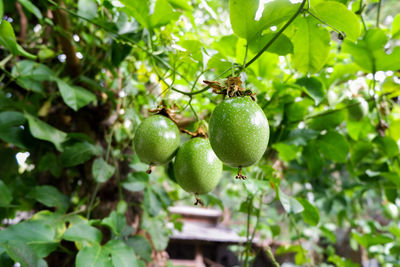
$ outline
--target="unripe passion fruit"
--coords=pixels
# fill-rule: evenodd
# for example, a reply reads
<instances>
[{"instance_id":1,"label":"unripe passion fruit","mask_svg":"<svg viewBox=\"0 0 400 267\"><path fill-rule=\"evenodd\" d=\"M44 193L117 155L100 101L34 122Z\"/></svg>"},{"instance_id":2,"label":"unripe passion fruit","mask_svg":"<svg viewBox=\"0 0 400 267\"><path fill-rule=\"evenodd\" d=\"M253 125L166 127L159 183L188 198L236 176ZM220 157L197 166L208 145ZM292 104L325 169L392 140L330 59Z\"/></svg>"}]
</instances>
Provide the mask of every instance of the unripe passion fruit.
<instances>
[{"instance_id":1,"label":"unripe passion fruit","mask_svg":"<svg viewBox=\"0 0 400 267\"><path fill-rule=\"evenodd\" d=\"M193 138L182 145L178 151L174 164L174 171L175 177L178 183L185 191L197 194L204 194L213 190L217 185L221 177L222 171L222 162L217 157L212 149L208 140L201 138Z\"/></svg>"},{"instance_id":2,"label":"unripe passion fruit","mask_svg":"<svg viewBox=\"0 0 400 267\"><path fill-rule=\"evenodd\" d=\"M360 120L365 116L367 115L368 111L368 103L364 99L360 97L361 98L356 98L349 100L348 104L351 106L348 109L348 114L350 119L355 121L359 121Z\"/></svg>"},{"instance_id":3,"label":"unripe passion fruit","mask_svg":"<svg viewBox=\"0 0 400 267\"><path fill-rule=\"evenodd\" d=\"M180 132L176 124L167 117L160 115L155 115L146 119L141 123L136 131L134 141L135 150L140 160L145 163L153 165L159 165L167 163L172 159L180 144Z\"/></svg>"},{"instance_id":4,"label":"unripe passion fruit","mask_svg":"<svg viewBox=\"0 0 400 267\"><path fill-rule=\"evenodd\" d=\"M215 109L212 114L209 125L209 135L211 146L220 160L226 164L233 167L244 167L252 165L261 159L267 147L269 138L269 127L267 119L264 113L257 103L253 102L249 96L244 97L230 98L220 103Z\"/></svg>"}]
</instances>

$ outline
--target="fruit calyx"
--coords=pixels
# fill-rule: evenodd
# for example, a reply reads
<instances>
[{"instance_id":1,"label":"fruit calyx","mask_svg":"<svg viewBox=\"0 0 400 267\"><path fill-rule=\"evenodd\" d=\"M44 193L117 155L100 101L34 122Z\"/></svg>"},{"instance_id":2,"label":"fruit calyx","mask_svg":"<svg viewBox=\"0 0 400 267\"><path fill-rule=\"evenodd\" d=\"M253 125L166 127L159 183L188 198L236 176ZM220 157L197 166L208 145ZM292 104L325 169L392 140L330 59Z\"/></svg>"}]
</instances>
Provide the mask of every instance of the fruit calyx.
<instances>
[{"instance_id":1,"label":"fruit calyx","mask_svg":"<svg viewBox=\"0 0 400 267\"><path fill-rule=\"evenodd\" d=\"M238 169L238 173L236 177L234 178L238 179L245 180L248 178L244 175L243 175L242 171L242 167L239 167Z\"/></svg>"},{"instance_id":2,"label":"fruit calyx","mask_svg":"<svg viewBox=\"0 0 400 267\"><path fill-rule=\"evenodd\" d=\"M208 85L213 89L213 93L217 94L221 94L225 96L232 97L237 97L250 96L254 102L255 101L256 101L255 97L255 93L254 93L250 90L246 90L245 88L241 87L242 83L240 77L228 77L222 86L219 82L215 81L210 81L204 80L203 82Z\"/></svg>"}]
</instances>

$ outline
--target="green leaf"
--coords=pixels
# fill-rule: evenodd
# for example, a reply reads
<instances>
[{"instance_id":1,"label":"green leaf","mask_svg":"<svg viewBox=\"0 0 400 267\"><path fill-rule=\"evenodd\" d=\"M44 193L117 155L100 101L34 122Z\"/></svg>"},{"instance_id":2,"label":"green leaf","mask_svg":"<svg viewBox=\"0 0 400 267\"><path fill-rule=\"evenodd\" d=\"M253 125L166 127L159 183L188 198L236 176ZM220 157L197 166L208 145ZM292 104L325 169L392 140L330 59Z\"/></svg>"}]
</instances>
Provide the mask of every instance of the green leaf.
<instances>
[{"instance_id":1,"label":"green leaf","mask_svg":"<svg viewBox=\"0 0 400 267\"><path fill-rule=\"evenodd\" d=\"M361 162L363 158L367 156L369 153L373 151L373 147L371 143L370 142L358 141L353 147L352 145L351 154L351 158L350 156L351 161L355 164Z\"/></svg>"},{"instance_id":2,"label":"green leaf","mask_svg":"<svg viewBox=\"0 0 400 267\"><path fill-rule=\"evenodd\" d=\"M109 255L106 250L101 247L101 246L97 244L91 247L87 246L83 247L78 253L76 257L76 267L112 267L113 265L109 256Z\"/></svg>"},{"instance_id":3,"label":"green leaf","mask_svg":"<svg viewBox=\"0 0 400 267\"><path fill-rule=\"evenodd\" d=\"M148 212L150 216L157 216L158 214L161 210L162 209L162 205L155 192L150 188L152 187L147 187L147 188L144 194L144 198L143 202L146 210Z\"/></svg>"},{"instance_id":4,"label":"green leaf","mask_svg":"<svg viewBox=\"0 0 400 267\"><path fill-rule=\"evenodd\" d=\"M67 134L55 128L35 117L27 113L25 113L25 118L28 120L29 126L30 131L33 136L38 139L48 141L54 144L58 151L63 151L62 144L64 142L67 140Z\"/></svg>"},{"instance_id":5,"label":"green leaf","mask_svg":"<svg viewBox=\"0 0 400 267\"><path fill-rule=\"evenodd\" d=\"M47 263L42 259L40 259L32 248L23 242L21 241L12 240L2 244L0 244L0 246L3 246L6 250L8 254L15 262L19 262L21 266L22 267L47 267Z\"/></svg>"},{"instance_id":6,"label":"green leaf","mask_svg":"<svg viewBox=\"0 0 400 267\"><path fill-rule=\"evenodd\" d=\"M83 222L84 223L75 224L70 227L65 231L63 235L63 239L70 241L76 242L77 241L84 241L88 242L93 245L98 244L100 244L102 238L102 234L101 233L97 228L93 227L88 224Z\"/></svg>"},{"instance_id":7,"label":"green leaf","mask_svg":"<svg viewBox=\"0 0 400 267\"><path fill-rule=\"evenodd\" d=\"M102 158L98 158L93 162L92 169L92 174L96 182L101 183L105 182L113 175L115 171L115 167L110 165Z\"/></svg>"},{"instance_id":8,"label":"green leaf","mask_svg":"<svg viewBox=\"0 0 400 267\"><path fill-rule=\"evenodd\" d=\"M399 148L395 140L392 138L388 136L380 137L381 136L374 138L373 142L378 145L379 149L387 156L389 157L393 157L399 154Z\"/></svg>"},{"instance_id":9,"label":"green leaf","mask_svg":"<svg viewBox=\"0 0 400 267\"><path fill-rule=\"evenodd\" d=\"M400 14L397 14L394 19L392 25L392 38L399 38L400 36Z\"/></svg>"},{"instance_id":10,"label":"green leaf","mask_svg":"<svg viewBox=\"0 0 400 267\"><path fill-rule=\"evenodd\" d=\"M3 17L4 11L4 7L3 0L0 0L0 19L4 18Z\"/></svg>"},{"instance_id":11,"label":"green leaf","mask_svg":"<svg viewBox=\"0 0 400 267\"><path fill-rule=\"evenodd\" d=\"M185 0L168 0L171 5L175 8L180 9L182 9L186 11L190 11L192 10L192 6Z\"/></svg>"},{"instance_id":12,"label":"green leaf","mask_svg":"<svg viewBox=\"0 0 400 267\"><path fill-rule=\"evenodd\" d=\"M123 187L127 190L135 192L141 191L145 188L147 184L149 179L149 175L147 173L143 172L140 172L136 173L131 173L127 178L122 184Z\"/></svg>"},{"instance_id":13,"label":"green leaf","mask_svg":"<svg viewBox=\"0 0 400 267\"><path fill-rule=\"evenodd\" d=\"M348 41L343 42L342 51L351 54L354 59L355 63L361 67L364 70L372 73L378 71L395 70L400 69L400 46L394 47L390 53L390 54L386 52L385 46L388 40L386 34L383 30L378 28L374 28L367 31L362 40L358 40L356 44Z\"/></svg>"},{"instance_id":14,"label":"green leaf","mask_svg":"<svg viewBox=\"0 0 400 267\"><path fill-rule=\"evenodd\" d=\"M91 144L87 142L79 142L67 147L66 147L64 152L61 155L61 161L63 165L63 166L68 167L75 166L83 163L87 161L93 157L94 156L100 156L102 153L102 148L96 145Z\"/></svg>"},{"instance_id":15,"label":"green leaf","mask_svg":"<svg viewBox=\"0 0 400 267\"><path fill-rule=\"evenodd\" d=\"M317 140L317 144L322 152L326 158L336 162L345 163L347 159L347 155L349 151L349 146L345 138L340 134L334 131L330 131L324 135L320 136L321 137Z\"/></svg>"},{"instance_id":16,"label":"green leaf","mask_svg":"<svg viewBox=\"0 0 400 267\"><path fill-rule=\"evenodd\" d=\"M266 51L280 55L286 55L290 53L293 53L293 46L290 40L286 35L282 34L272 43L272 44ZM249 47L254 53L258 53L274 36L277 33L267 33L253 40L249 43Z\"/></svg>"},{"instance_id":17,"label":"green leaf","mask_svg":"<svg viewBox=\"0 0 400 267\"><path fill-rule=\"evenodd\" d=\"M169 231L170 230L165 227L165 218L159 217L151 217L146 213L145 213L141 222L141 227L147 231L151 237L153 243L156 250L160 251L165 249L167 247L169 239Z\"/></svg>"},{"instance_id":18,"label":"green leaf","mask_svg":"<svg viewBox=\"0 0 400 267\"><path fill-rule=\"evenodd\" d=\"M330 33L324 28L319 26L320 22L310 16L306 17L300 17L296 19L294 23L296 30L294 35L291 40L294 46L294 52L292 57L295 68L304 73L313 73L319 71L324 65L328 58L330 47Z\"/></svg>"},{"instance_id":19,"label":"green leaf","mask_svg":"<svg viewBox=\"0 0 400 267\"><path fill-rule=\"evenodd\" d=\"M3 243L13 241L20 241L31 247L35 252L38 257L46 257L53 251L57 248L59 240L56 239L56 233L55 229L48 225L38 221L34 221L30 220L32 221L27 221L16 224L17 225L10 226L0 232L0 243Z\"/></svg>"},{"instance_id":20,"label":"green leaf","mask_svg":"<svg viewBox=\"0 0 400 267\"><path fill-rule=\"evenodd\" d=\"M259 4L259 0L229 0L229 10L230 20L233 32L240 37L249 40L253 38L259 30L258 25L259 23L255 21L255 17Z\"/></svg>"},{"instance_id":21,"label":"green leaf","mask_svg":"<svg viewBox=\"0 0 400 267\"><path fill-rule=\"evenodd\" d=\"M140 235L136 235L132 237L131 237L126 241L127 245L128 245L133 248L133 249L140 258L148 262L151 261L152 248L151 245L148 240L144 237Z\"/></svg>"},{"instance_id":22,"label":"green leaf","mask_svg":"<svg viewBox=\"0 0 400 267\"><path fill-rule=\"evenodd\" d=\"M323 85L320 80L314 77L304 77L299 79L298 80L297 78L296 83L304 88L304 92L310 96L314 100L316 105L319 105L323 100L325 96L325 91L323 87Z\"/></svg>"},{"instance_id":23,"label":"green leaf","mask_svg":"<svg viewBox=\"0 0 400 267\"><path fill-rule=\"evenodd\" d=\"M36 16L40 21L43 17L40 11L31 1L27 0L18 0L24 8L25 8L31 13Z\"/></svg>"},{"instance_id":24,"label":"green leaf","mask_svg":"<svg viewBox=\"0 0 400 267\"><path fill-rule=\"evenodd\" d=\"M78 14L83 17L87 19L92 19L96 17L97 15L97 5L95 0L79 0L78 3Z\"/></svg>"},{"instance_id":25,"label":"green leaf","mask_svg":"<svg viewBox=\"0 0 400 267\"><path fill-rule=\"evenodd\" d=\"M299 213L303 211L304 209L302 205L301 205L299 201L292 197L287 195L279 188L278 190L279 194L279 199L283 207L287 213L291 213L291 212L295 213Z\"/></svg>"},{"instance_id":26,"label":"green leaf","mask_svg":"<svg viewBox=\"0 0 400 267\"><path fill-rule=\"evenodd\" d=\"M60 193L58 189L52 186L45 185L43 186L36 186L32 189L28 195L28 197L33 198L44 205L48 207L57 207L59 211L63 213L64 212L68 209L69 205L69 198L65 195L61 193Z\"/></svg>"},{"instance_id":27,"label":"green leaf","mask_svg":"<svg viewBox=\"0 0 400 267\"><path fill-rule=\"evenodd\" d=\"M57 82L61 95L65 103L71 108L75 111L76 111L92 102L96 102L96 95L95 95L91 92L81 87L77 86L72 86L65 82L59 79L58 78Z\"/></svg>"},{"instance_id":28,"label":"green leaf","mask_svg":"<svg viewBox=\"0 0 400 267\"><path fill-rule=\"evenodd\" d=\"M51 69L44 65L33 61L27 60L17 61L12 70L12 75L17 77L17 84L27 90L31 90L38 93L44 93L42 81L52 81L56 79L55 75Z\"/></svg>"},{"instance_id":29,"label":"green leaf","mask_svg":"<svg viewBox=\"0 0 400 267\"><path fill-rule=\"evenodd\" d=\"M278 151L279 155L280 158L285 161L288 162L297 158L297 154L301 149L301 147L284 143L277 143L272 145L272 147Z\"/></svg>"},{"instance_id":30,"label":"green leaf","mask_svg":"<svg viewBox=\"0 0 400 267\"><path fill-rule=\"evenodd\" d=\"M318 177L322 174L324 163L324 161L321 156L315 143L316 142L311 142L306 146L304 148L302 154L304 158L309 173L311 177L317 178Z\"/></svg>"},{"instance_id":31,"label":"green leaf","mask_svg":"<svg viewBox=\"0 0 400 267\"><path fill-rule=\"evenodd\" d=\"M125 226L127 226L126 221L125 215L123 213L119 213L115 211L112 211L109 216L105 218L102 220L102 224L110 228L115 235L120 235L124 229Z\"/></svg>"},{"instance_id":32,"label":"green leaf","mask_svg":"<svg viewBox=\"0 0 400 267\"><path fill-rule=\"evenodd\" d=\"M59 159L54 153L48 152L40 159L38 166L38 170L43 171L47 171L48 169L53 176L58 177L60 176L62 171L62 167L61 163Z\"/></svg>"},{"instance_id":33,"label":"green leaf","mask_svg":"<svg viewBox=\"0 0 400 267\"><path fill-rule=\"evenodd\" d=\"M179 17L179 13L174 11L172 7L168 2L167 0L157 0L155 4L154 11L152 15L150 17L150 22L151 28L157 28L168 24L173 21L177 20Z\"/></svg>"},{"instance_id":34,"label":"green leaf","mask_svg":"<svg viewBox=\"0 0 400 267\"><path fill-rule=\"evenodd\" d=\"M29 145L29 141L27 131L19 127L24 124L26 120L23 113L12 111L5 111L0 113L0 139L4 140L6 143L10 143L25 150L28 145Z\"/></svg>"},{"instance_id":35,"label":"green leaf","mask_svg":"<svg viewBox=\"0 0 400 267\"><path fill-rule=\"evenodd\" d=\"M134 267L138 266L136 259L136 256L134 251L130 246L126 245L123 241L119 240L110 240L104 247L104 249L108 251L111 255L111 259L114 266L123 267Z\"/></svg>"},{"instance_id":36,"label":"green leaf","mask_svg":"<svg viewBox=\"0 0 400 267\"><path fill-rule=\"evenodd\" d=\"M8 188L6 184L1 180L0 181L0 207L4 205L6 205L10 203L13 197L12 196L11 192Z\"/></svg>"},{"instance_id":37,"label":"green leaf","mask_svg":"<svg viewBox=\"0 0 400 267\"><path fill-rule=\"evenodd\" d=\"M338 110L340 111L332 110L328 110L315 115L314 116L310 121L309 119L309 127L315 130L321 131L321 130L334 128L339 125L345 120L346 116L346 111L344 110Z\"/></svg>"},{"instance_id":38,"label":"green leaf","mask_svg":"<svg viewBox=\"0 0 400 267\"><path fill-rule=\"evenodd\" d=\"M32 59L36 59L36 56L25 51L22 47L17 44L15 34L13 29L11 25L8 21L4 20L0 20L0 45L4 46L7 49L14 55L19 55Z\"/></svg>"},{"instance_id":39,"label":"green leaf","mask_svg":"<svg viewBox=\"0 0 400 267\"><path fill-rule=\"evenodd\" d=\"M311 129L301 128L303 129L297 128L297 129L291 130L288 136L284 141L287 144L298 146L305 146L307 145L309 141L315 139L319 134L320 133Z\"/></svg>"},{"instance_id":40,"label":"green leaf","mask_svg":"<svg viewBox=\"0 0 400 267\"><path fill-rule=\"evenodd\" d=\"M124 4L125 8L125 12L129 15L135 18L142 26L146 28L150 28L151 24L150 23L150 18L149 14L150 14L149 6L150 6L149 0L120 0L121 3Z\"/></svg>"},{"instance_id":41,"label":"green leaf","mask_svg":"<svg viewBox=\"0 0 400 267\"><path fill-rule=\"evenodd\" d=\"M345 33L346 34L346 38L353 42L357 40L361 33L361 24L356 14L347 9L345 5L341 3L334 1L324 1L312 7L312 12L319 18L324 21L331 26Z\"/></svg>"},{"instance_id":42,"label":"green leaf","mask_svg":"<svg viewBox=\"0 0 400 267\"><path fill-rule=\"evenodd\" d=\"M298 198L296 199L300 202L304 209L302 213L303 219L305 222L312 226L317 226L319 222L320 218L319 212L318 209L307 200L303 198Z\"/></svg>"}]
</instances>

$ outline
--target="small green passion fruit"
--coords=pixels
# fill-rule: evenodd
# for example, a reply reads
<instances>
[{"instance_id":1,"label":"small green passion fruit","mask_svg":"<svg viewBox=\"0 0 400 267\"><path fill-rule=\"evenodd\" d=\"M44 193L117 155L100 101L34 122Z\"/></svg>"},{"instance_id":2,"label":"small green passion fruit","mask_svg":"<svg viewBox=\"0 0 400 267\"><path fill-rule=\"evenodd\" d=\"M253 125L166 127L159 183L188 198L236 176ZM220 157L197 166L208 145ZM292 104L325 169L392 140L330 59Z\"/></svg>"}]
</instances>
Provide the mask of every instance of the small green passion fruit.
<instances>
[{"instance_id":1,"label":"small green passion fruit","mask_svg":"<svg viewBox=\"0 0 400 267\"><path fill-rule=\"evenodd\" d=\"M198 194L204 194L213 190L217 185L221 178L222 170L222 162L217 157L212 149L208 139L201 138L197 137L189 140L180 147L176 156L174 164L174 171L175 177L179 185L187 192Z\"/></svg>"},{"instance_id":2,"label":"small green passion fruit","mask_svg":"<svg viewBox=\"0 0 400 267\"><path fill-rule=\"evenodd\" d=\"M139 126L136 131L134 139L134 144L135 150L140 160L145 163L152 165L160 165L169 162L174 156L180 144L180 133L179 129L175 123L167 117L160 115L154 115L144 120Z\"/></svg>"},{"instance_id":3,"label":"small green passion fruit","mask_svg":"<svg viewBox=\"0 0 400 267\"><path fill-rule=\"evenodd\" d=\"M348 101L348 105L350 105L348 109L348 115L351 120L358 121L368 114L368 103L364 98L358 97L359 98L355 98Z\"/></svg>"},{"instance_id":4,"label":"small green passion fruit","mask_svg":"<svg viewBox=\"0 0 400 267\"><path fill-rule=\"evenodd\" d=\"M248 96L240 97L230 98L220 103L214 110L211 116L209 126L209 135L211 146L220 160L231 167L246 167L251 165L260 160L266 150L269 139L269 126L268 121L263 111L256 102L255 102Z\"/></svg>"}]
</instances>

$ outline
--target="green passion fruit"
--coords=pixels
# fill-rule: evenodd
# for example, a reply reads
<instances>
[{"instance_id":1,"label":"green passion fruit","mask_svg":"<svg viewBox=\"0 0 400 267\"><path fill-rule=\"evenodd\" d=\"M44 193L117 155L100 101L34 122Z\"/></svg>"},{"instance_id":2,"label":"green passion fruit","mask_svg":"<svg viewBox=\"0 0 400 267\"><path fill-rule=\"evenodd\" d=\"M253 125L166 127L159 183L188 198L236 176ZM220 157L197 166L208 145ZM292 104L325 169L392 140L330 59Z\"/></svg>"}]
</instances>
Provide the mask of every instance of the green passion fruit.
<instances>
[{"instance_id":1,"label":"green passion fruit","mask_svg":"<svg viewBox=\"0 0 400 267\"><path fill-rule=\"evenodd\" d=\"M134 144L135 150L140 160L145 163L152 165L160 165L169 162L174 156L180 144L180 132L177 126L173 121L166 117L161 115L154 115L144 120L139 126L136 131L134 139Z\"/></svg>"},{"instance_id":2,"label":"green passion fruit","mask_svg":"<svg viewBox=\"0 0 400 267\"><path fill-rule=\"evenodd\" d=\"M222 172L222 163L215 154L211 147L210 143L207 139L201 138L193 138L182 145L179 149L174 162L174 172L177 183L187 192L198 194L204 194L213 190L217 185L220 180Z\"/></svg>"},{"instance_id":3,"label":"green passion fruit","mask_svg":"<svg viewBox=\"0 0 400 267\"><path fill-rule=\"evenodd\" d=\"M216 107L211 116L209 126L209 137L212 148L220 160L229 166L234 167L247 167L259 161L263 155L267 147L269 139L269 126L268 121L263 111L256 102L255 102L248 96L225 99Z\"/></svg>"},{"instance_id":4,"label":"green passion fruit","mask_svg":"<svg viewBox=\"0 0 400 267\"><path fill-rule=\"evenodd\" d=\"M350 107L348 109L348 115L351 120L358 121L368 114L368 104L366 100L363 99L365 98L358 97L360 98L355 98L348 101L348 105L350 105Z\"/></svg>"}]
</instances>

